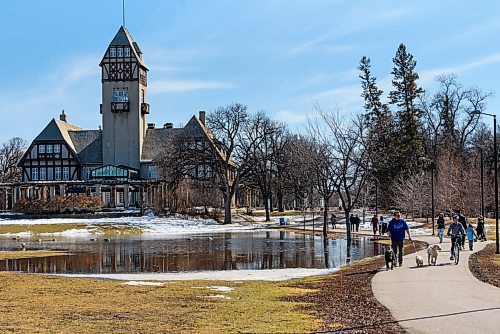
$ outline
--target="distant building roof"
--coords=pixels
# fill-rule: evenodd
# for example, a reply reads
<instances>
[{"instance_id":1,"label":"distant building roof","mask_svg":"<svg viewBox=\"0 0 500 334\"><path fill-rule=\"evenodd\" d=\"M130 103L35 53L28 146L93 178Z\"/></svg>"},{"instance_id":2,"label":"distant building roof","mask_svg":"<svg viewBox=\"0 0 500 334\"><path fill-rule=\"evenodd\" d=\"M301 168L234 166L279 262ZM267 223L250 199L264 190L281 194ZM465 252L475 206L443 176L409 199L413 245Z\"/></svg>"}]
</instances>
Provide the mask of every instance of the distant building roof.
<instances>
[{"instance_id":1,"label":"distant building roof","mask_svg":"<svg viewBox=\"0 0 500 334\"><path fill-rule=\"evenodd\" d=\"M156 129L147 129L146 135L143 143L141 160L152 160L159 156L159 155L169 141L176 135L184 133L184 128L160 128Z\"/></svg>"},{"instance_id":2,"label":"distant building roof","mask_svg":"<svg viewBox=\"0 0 500 334\"><path fill-rule=\"evenodd\" d=\"M75 148L75 150L83 164L102 164L102 130L81 130L79 131L68 131Z\"/></svg>"},{"instance_id":3,"label":"distant building roof","mask_svg":"<svg viewBox=\"0 0 500 334\"><path fill-rule=\"evenodd\" d=\"M69 146L76 152L75 147L69 135L68 131L81 131L81 128L75 125L62 121L56 119L52 119L46 127L42 131L34 140L35 142L44 141L59 141L63 140L68 143Z\"/></svg>"}]
</instances>

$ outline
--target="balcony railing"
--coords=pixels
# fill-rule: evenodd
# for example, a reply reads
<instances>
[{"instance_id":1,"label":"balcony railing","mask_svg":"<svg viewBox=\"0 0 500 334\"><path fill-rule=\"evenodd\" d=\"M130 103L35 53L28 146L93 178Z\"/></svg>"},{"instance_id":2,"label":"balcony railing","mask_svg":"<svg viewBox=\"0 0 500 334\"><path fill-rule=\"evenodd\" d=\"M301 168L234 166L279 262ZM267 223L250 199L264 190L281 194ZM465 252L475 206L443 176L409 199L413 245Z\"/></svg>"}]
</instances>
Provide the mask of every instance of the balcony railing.
<instances>
[{"instance_id":1,"label":"balcony railing","mask_svg":"<svg viewBox=\"0 0 500 334\"><path fill-rule=\"evenodd\" d=\"M141 103L141 112L144 114L149 114L150 112L150 105L147 103Z\"/></svg>"},{"instance_id":2,"label":"balcony railing","mask_svg":"<svg viewBox=\"0 0 500 334\"><path fill-rule=\"evenodd\" d=\"M111 102L111 111L114 112L129 112L130 110L130 102Z\"/></svg>"}]
</instances>

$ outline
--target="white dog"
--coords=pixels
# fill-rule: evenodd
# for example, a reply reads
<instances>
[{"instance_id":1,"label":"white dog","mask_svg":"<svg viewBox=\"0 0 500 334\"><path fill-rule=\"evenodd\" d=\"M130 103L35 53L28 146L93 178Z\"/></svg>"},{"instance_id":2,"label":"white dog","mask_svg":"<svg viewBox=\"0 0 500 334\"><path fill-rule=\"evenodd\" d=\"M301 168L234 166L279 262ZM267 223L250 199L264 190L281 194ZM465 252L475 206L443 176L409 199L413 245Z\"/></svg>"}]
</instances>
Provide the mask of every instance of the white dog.
<instances>
[{"instance_id":1,"label":"white dog","mask_svg":"<svg viewBox=\"0 0 500 334\"><path fill-rule=\"evenodd\" d=\"M422 267L423 265L424 260L422 256L420 255L416 255L416 257L415 258L417 267Z\"/></svg>"},{"instance_id":2,"label":"white dog","mask_svg":"<svg viewBox=\"0 0 500 334\"><path fill-rule=\"evenodd\" d=\"M436 265L437 259L438 254L441 249L441 247L437 244L435 245L429 246L427 249L428 259L428 263L430 266L431 262L433 265Z\"/></svg>"}]
</instances>

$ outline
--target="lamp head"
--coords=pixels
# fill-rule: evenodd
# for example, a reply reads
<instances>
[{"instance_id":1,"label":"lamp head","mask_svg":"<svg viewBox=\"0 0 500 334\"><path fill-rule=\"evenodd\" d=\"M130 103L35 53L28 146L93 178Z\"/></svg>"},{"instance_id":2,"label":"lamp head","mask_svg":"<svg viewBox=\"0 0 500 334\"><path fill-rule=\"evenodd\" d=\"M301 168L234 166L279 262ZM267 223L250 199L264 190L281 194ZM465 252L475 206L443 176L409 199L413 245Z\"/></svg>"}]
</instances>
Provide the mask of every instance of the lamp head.
<instances>
[{"instance_id":1,"label":"lamp head","mask_svg":"<svg viewBox=\"0 0 500 334\"><path fill-rule=\"evenodd\" d=\"M469 113L472 115L481 115L482 113L480 110L476 109L471 112Z\"/></svg>"}]
</instances>

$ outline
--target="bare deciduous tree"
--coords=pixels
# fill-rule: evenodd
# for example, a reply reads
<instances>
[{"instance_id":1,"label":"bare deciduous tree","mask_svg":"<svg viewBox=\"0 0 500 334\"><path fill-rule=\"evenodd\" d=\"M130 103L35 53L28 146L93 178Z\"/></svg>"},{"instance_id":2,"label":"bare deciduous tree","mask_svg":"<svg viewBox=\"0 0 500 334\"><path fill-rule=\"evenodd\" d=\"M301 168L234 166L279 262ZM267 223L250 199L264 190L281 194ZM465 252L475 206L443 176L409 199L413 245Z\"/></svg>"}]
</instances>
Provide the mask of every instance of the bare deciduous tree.
<instances>
[{"instance_id":1,"label":"bare deciduous tree","mask_svg":"<svg viewBox=\"0 0 500 334\"><path fill-rule=\"evenodd\" d=\"M1 145L0 150L0 182L16 182L21 180L21 169L17 167L17 164L22 157L25 151L27 146L27 142L25 140L18 137L15 137L10 139L6 142Z\"/></svg>"}]
</instances>

